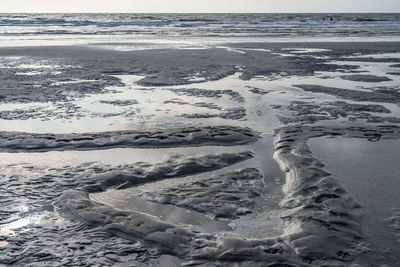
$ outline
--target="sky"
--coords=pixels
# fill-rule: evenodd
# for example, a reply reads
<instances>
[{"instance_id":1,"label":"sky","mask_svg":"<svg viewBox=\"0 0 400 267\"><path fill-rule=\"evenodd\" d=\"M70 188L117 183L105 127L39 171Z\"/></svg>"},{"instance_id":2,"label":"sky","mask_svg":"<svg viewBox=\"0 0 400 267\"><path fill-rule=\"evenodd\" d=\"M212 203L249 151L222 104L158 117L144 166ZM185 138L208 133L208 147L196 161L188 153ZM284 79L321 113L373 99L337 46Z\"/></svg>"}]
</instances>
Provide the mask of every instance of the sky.
<instances>
[{"instance_id":1,"label":"sky","mask_svg":"<svg viewBox=\"0 0 400 267\"><path fill-rule=\"evenodd\" d=\"M95 1L83 0L0 0L0 13L19 12L61 12L65 13L74 12L97 12L101 13L106 12L131 13L157 13L161 12L170 13L254 13L295 12L319 12L323 13L344 12L400 12L400 0L99 0Z\"/></svg>"}]
</instances>

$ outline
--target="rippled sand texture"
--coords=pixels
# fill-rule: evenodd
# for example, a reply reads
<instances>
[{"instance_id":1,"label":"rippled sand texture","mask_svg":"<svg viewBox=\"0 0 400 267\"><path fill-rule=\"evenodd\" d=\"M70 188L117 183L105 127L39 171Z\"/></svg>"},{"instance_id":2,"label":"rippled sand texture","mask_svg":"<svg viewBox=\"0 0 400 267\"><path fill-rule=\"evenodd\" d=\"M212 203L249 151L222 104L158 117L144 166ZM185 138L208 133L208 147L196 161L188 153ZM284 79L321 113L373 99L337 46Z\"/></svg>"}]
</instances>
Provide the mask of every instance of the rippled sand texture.
<instances>
[{"instance_id":1,"label":"rippled sand texture","mask_svg":"<svg viewBox=\"0 0 400 267\"><path fill-rule=\"evenodd\" d=\"M400 258L395 249L379 250L380 236L372 239L364 221L368 218L363 195L356 195L342 182L347 173L333 173L310 149L309 142L318 137L356 138L370 143L388 139L397 142L400 136L399 81L400 47L398 43L260 43L211 44L201 49L154 49L119 51L118 44L103 46L53 46L0 48L0 241L0 264L14 266L84 266L89 264L109 266L344 266L367 264L397 266ZM393 206L393 216L381 219L398 231L398 214ZM385 179L385 170L380 170L378 179ZM360 187L366 186L360 177ZM377 196L368 196L379 202Z\"/></svg>"}]
</instances>

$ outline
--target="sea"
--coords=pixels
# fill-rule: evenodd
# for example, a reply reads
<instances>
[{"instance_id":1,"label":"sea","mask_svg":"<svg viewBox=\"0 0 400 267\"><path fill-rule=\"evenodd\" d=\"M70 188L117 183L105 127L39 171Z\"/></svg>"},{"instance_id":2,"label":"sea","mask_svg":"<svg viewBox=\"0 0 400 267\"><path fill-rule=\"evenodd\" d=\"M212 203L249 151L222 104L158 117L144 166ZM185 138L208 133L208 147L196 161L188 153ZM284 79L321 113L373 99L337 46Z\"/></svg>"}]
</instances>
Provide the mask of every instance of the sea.
<instances>
[{"instance_id":1,"label":"sea","mask_svg":"<svg viewBox=\"0 0 400 267\"><path fill-rule=\"evenodd\" d=\"M224 42L252 42L335 41L400 41L400 13L351 13L329 14L316 13L300 14L170 14L112 14L0 14L0 46L20 46L49 44L56 45L125 42L141 44L134 47L134 49L149 48L156 46L200 47L209 44Z\"/></svg>"}]
</instances>

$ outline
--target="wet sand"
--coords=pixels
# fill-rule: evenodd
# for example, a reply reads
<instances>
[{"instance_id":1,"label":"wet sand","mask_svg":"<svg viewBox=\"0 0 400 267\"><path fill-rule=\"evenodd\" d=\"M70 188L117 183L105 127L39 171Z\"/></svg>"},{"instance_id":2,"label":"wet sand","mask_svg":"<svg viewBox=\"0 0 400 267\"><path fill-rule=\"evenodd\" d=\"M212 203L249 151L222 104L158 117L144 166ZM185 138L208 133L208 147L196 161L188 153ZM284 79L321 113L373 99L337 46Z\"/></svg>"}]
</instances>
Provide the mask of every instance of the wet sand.
<instances>
[{"instance_id":1,"label":"wet sand","mask_svg":"<svg viewBox=\"0 0 400 267\"><path fill-rule=\"evenodd\" d=\"M284 187L286 206L293 211L288 213L286 222L290 225L297 225L296 229L302 229L300 234L290 241L304 249L300 254L308 255L316 253L328 258L341 258L345 261L356 261L360 260L362 264L379 263L397 264L399 259L396 253L390 255L390 259L383 259L385 253L372 250L368 246L380 246L375 242L383 242L378 237L372 245L368 243L362 223L364 208L358 201L339 181L348 178L348 173L338 172L343 176L339 179L332 175L326 168L323 162L314 155L306 142L316 137L347 137L364 139L371 142L377 142L381 139L390 139L394 142L398 140L400 127L394 126L388 126L366 127L298 126L282 128L278 133L278 138L275 143L277 151L275 157L286 172L286 183ZM323 243L327 240L335 240L327 250ZM306 240L318 245L311 247L302 243ZM358 176L361 172L356 173L356 179L363 179ZM359 190L364 185L357 183ZM347 163L345 168L353 169ZM365 201L363 196L359 201ZM368 191L368 184L364 190ZM384 169L379 170L385 173ZM326 145L322 143L320 147ZM385 174L381 174L383 179ZM309 237L304 240L304 236ZM370 254L375 254L372 258ZM367 261L362 257L367 257Z\"/></svg>"},{"instance_id":2,"label":"wet sand","mask_svg":"<svg viewBox=\"0 0 400 267\"><path fill-rule=\"evenodd\" d=\"M368 206L352 194L351 186L340 182L348 173L330 173L325 166L324 158L319 159L308 146L308 141L316 137L338 136L376 142L386 138L396 142L400 136L399 78L396 74L400 60L399 43L251 43L229 44L203 49L167 49L132 51L120 51L81 46L65 46L0 48L0 125L1 177L0 265L33 266L40 264L71 266L88 263L121 266L132 264L143 266L217 265L228 266L345 266L370 262L377 264L394 264L400 255L392 254L389 262L382 259L384 254L374 248L379 239L369 239L362 219ZM397 226L395 214L390 223ZM379 175L385 176L385 170L380 170Z\"/></svg>"}]
</instances>

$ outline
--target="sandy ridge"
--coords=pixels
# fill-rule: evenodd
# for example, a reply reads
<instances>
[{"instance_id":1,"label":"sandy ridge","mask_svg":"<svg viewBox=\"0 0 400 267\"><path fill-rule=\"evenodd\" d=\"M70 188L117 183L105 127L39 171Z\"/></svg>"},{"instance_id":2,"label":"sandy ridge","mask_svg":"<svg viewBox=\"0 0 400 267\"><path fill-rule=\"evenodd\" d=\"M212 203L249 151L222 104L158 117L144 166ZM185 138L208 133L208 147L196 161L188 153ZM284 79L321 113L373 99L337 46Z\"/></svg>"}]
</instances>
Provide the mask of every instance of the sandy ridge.
<instances>
[{"instance_id":1,"label":"sandy ridge","mask_svg":"<svg viewBox=\"0 0 400 267\"><path fill-rule=\"evenodd\" d=\"M191 127L174 129L139 131L119 131L92 133L51 134L39 134L20 132L0 132L0 152L20 152L24 151L35 152L57 151L68 150L90 150L101 149L137 147L144 148L152 148L186 146L218 145L222 146L231 145L241 145L251 143L258 139L258 133L248 128L229 126L217 126L213 127Z\"/></svg>"}]
</instances>

